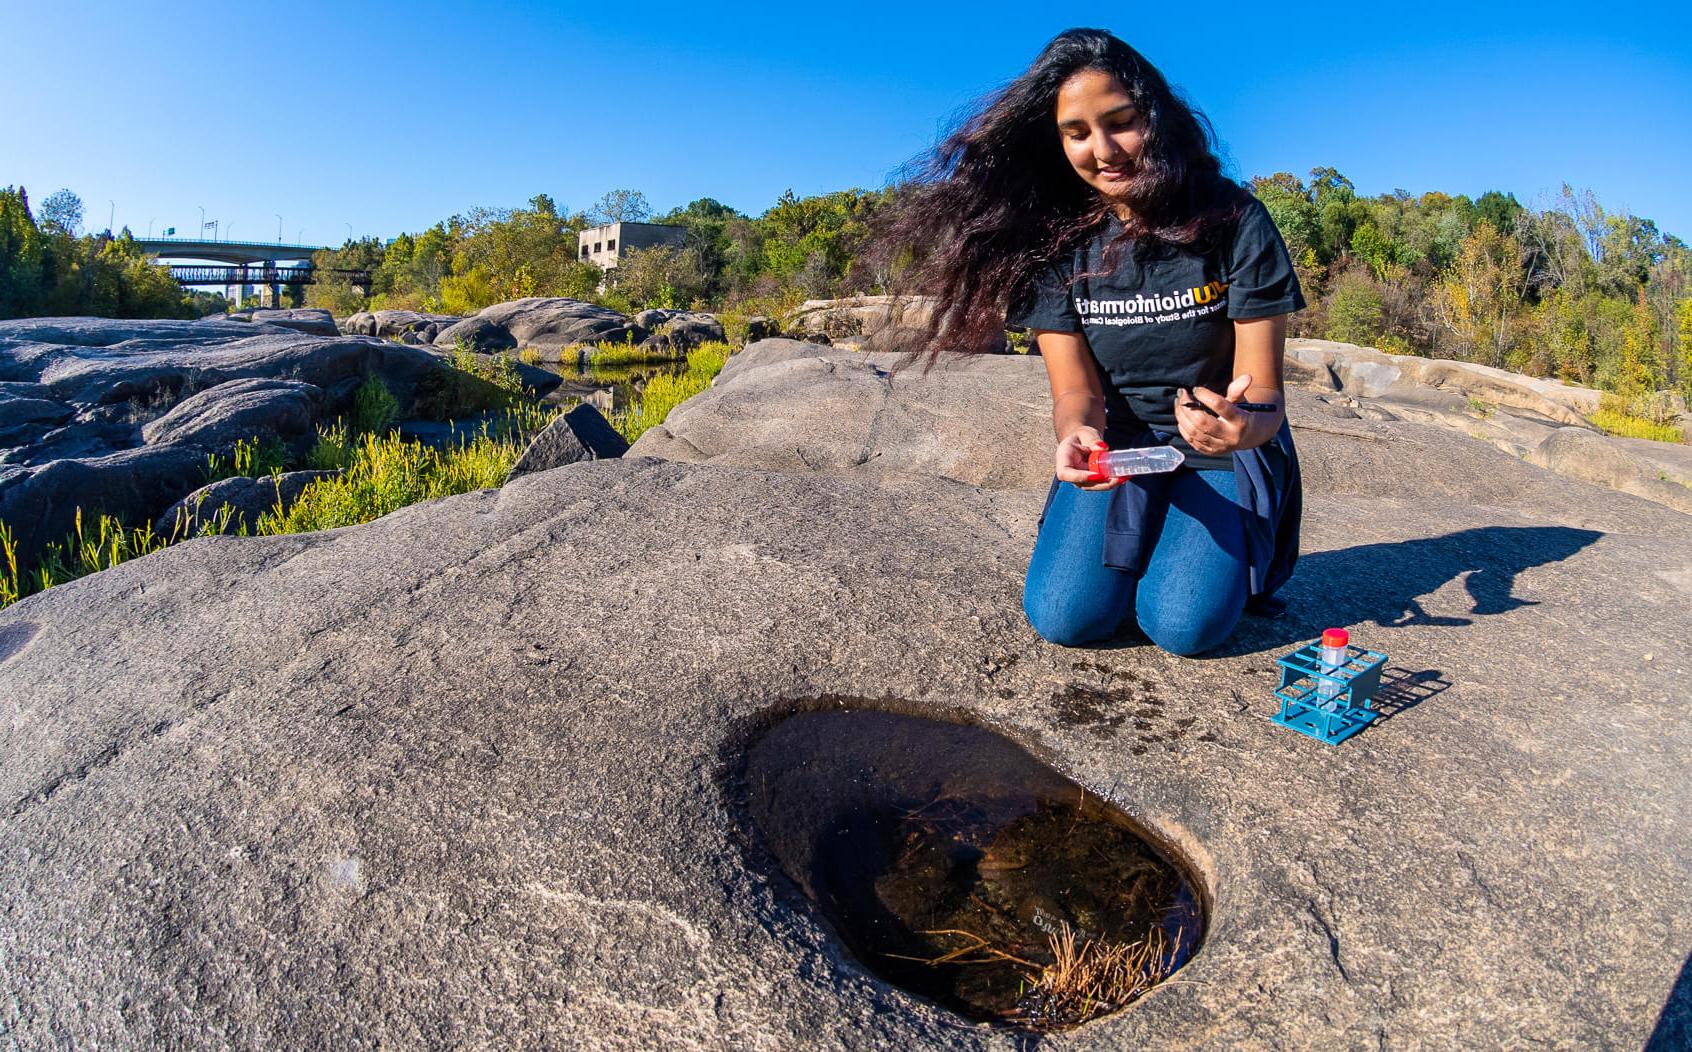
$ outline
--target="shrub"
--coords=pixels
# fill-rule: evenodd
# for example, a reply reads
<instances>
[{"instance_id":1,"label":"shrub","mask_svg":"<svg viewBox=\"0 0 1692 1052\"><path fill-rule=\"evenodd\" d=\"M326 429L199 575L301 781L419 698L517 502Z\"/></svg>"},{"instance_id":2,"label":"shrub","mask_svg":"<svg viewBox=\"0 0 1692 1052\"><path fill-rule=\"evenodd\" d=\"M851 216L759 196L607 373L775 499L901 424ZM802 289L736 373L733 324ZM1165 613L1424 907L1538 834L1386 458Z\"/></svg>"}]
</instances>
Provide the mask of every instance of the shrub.
<instances>
[{"instance_id":1,"label":"shrub","mask_svg":"<svg viewBox=\"0 0 1692 1052\"><path fill-rule=\"evenodd\" d=\"M1654 420L1647 416L1639 415L1634 407L1627 400L1615 395L1603 395L1600 401L1600 409L1588 418L1590 422L1605 432L1616 436L1681 444L1685 440L1682 430L1673 424Z\"/></svg>"},{"instance_id":2,"label":"shrub","mask_svg":"<svg viewBox=\"0 0 1692 1052\"><path fill-rule=\"evenodd\" d=\"M1383 306L1379 290L1369 275L1356 271L1348 271L1339 277L1330 296L1327 306L1328 320L1327 337L1333 340L1365 346L1373 345L1383 331Z\"/></svg>"},{"instance_id":3,"label":"shrub","mask_svg":"<svg viewBox=\"0 0 1692 1052\"><path fill-rule=\"evenodd\" d=\"M371 376L355 392L350 417L350 426L353 432L361 434L381 434L392 428L399 418L400 408L397 401L378 377Z\"/></svg>"},{"instance_id":4,"label":"shrub","mask_svg":"<svg viewBox=\"0 0 1692 1052\"><path fill-rule=\"evenodd\" d=\"M367 522L413 503L480 489L498 487L525 447L524 435L494 439L485 429L468 442L441 451L391 435L366 434L350 446L344 471L338 476L311 483L285 512L265 514L259 518L256 532L265 536L321 530Z\"/></svg>"}]
</instances>

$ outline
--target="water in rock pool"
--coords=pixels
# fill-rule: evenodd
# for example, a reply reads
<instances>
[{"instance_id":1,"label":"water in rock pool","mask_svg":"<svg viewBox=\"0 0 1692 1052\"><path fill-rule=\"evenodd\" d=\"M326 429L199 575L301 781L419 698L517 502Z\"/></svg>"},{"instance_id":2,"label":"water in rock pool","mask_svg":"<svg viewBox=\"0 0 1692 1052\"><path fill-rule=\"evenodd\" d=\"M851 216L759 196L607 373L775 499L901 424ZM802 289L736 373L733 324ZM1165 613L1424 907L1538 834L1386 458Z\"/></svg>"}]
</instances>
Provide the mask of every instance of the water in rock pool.
<instances>
[{"instance_id":1,"label":"water in rock pool","mask_svg":"<svg viewBox=\"0 0 1692 1052\"><path fill-rule=\"evenodd\" d=\"M750 748L744 775L749 813L784 870L820 907L857 959L881 977L971 1017L1037 1029L1066 1027L1120 1007L1183 964L1199 944L1204 922L1200 898L1184 871L1144 837L1128 817L1003 738L986 730L882 711L801 712L778 723Z\"/></svg>"}]
</instances>

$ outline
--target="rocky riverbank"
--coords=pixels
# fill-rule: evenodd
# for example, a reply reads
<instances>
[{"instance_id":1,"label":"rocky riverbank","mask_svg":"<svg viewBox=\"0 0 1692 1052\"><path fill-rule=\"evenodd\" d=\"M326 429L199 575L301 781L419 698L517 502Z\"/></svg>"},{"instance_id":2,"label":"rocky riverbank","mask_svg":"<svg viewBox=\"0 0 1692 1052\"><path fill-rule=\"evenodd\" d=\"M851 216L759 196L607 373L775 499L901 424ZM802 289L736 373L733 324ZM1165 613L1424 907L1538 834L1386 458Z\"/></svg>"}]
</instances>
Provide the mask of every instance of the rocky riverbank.
<instances>
[{"instance_id":1,"label":"rocky riverbank","mask_svg":"<svg viewBox=\"0 0 1692 1052\"><path fill-rule=\"evenodd\" d=\"M1065 1048L1681 1046L1691 1019L1692 790L1685 777L1692 520L1661 505L1550 473L1487 443L1409 419L1335 416L1336 391L1291 396L1307 487L1304 549L1285 620L1248 622L1220 655L1177 660L1127 634L1108 647L1070 651L1040 642L1019 612L1020 583L1046 475L1044 382L1037 360L1013 357L899 372L891 360L798 344L755 346L625 457L573 464L343 530L281 538L205 538L41 594L0 612L0 826L0 943L9 979L0 1028L23 1047L357 1046L1019 1048L1026 1039L955 1016L875 979L764 853L733 779L747 738L794 709L876 708L986 724L1138 819L1189 860L1213 908L1206 940L1180 975L1127 1010L1054 1040ZM1274 657L1333 622L1390 656L1391 717L1342 747L1327 747L1271 724Z\"/></svg>"}]
</instances>

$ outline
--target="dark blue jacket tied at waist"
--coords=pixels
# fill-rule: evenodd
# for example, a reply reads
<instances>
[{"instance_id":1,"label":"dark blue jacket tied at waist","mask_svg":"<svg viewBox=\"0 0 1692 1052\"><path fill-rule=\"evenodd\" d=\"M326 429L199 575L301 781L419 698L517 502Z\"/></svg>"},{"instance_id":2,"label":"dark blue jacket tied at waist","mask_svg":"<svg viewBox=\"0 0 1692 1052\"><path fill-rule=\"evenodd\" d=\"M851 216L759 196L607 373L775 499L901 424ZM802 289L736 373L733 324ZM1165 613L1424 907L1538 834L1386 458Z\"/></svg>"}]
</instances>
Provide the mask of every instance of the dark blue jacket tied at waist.
<instances>
[{"instance_id":1,"label":"dark blue jacket tied at waist","mask_svg":"<svg viewBox=\"0 0 1692 1052\"><path fill-rule=\"evenodd\" d=\"M1261 446L1233 453L1237 505L1242 513L1248 565L1247 611L1260 616L1280 616L1287 604L1273 595L1291 576L1297 559L1302 508L1302 483L1289 425L1284 421L1273 439ZM1112 491L1102 556L1103 564L1138 574L1144 571L1155 539L1143 528L1152 497L1164 498L1170 476L1165 474L1135 476ZM1150 430L1122 447L1139 447L1166 443L1171 436ZM1047 508L1062 483L1054 477L1046 502Z\"/></svg>"}]
</instances>

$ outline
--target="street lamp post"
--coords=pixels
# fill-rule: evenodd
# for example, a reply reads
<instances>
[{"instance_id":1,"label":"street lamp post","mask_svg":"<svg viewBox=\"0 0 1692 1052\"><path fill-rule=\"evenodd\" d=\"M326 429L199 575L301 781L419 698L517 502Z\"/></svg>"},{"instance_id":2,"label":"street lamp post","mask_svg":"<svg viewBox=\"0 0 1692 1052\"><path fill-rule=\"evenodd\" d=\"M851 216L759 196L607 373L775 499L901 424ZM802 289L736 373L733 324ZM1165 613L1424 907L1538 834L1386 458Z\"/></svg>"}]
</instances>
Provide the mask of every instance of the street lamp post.
<instances>
[{"instance_id":1,"label":"street lamp post","mask_svg":"<svg viewBox=\"0 0 1692 1052\"><path fill-rule=\"evenodd\" d=\"M283 232L283 221L280 214L274 214L278 221L278 244L282 244Z\"/></svg>"},{"instance_id":2,"label":"street lamp post","mask_svg":"<svg viewBox=\"0 0 1692 1052\"><path fill-rule=\"evenodd\" d=\"M200 224L198 231L197 238L203 239L206 225L205 216L205 210L203 206L199 206L200 220Z\"/></svg>"},{"instance_id":3,"label":"street lamp post","mask_svg":"<svg viewBox=\"0 0 1692 1052\"><path fill-rule=\"evenodd\" d=\"M110 207L107 230L108 234L112 233L115 219L115 201L109 199Z\"/></svg>"}]
</instances>

